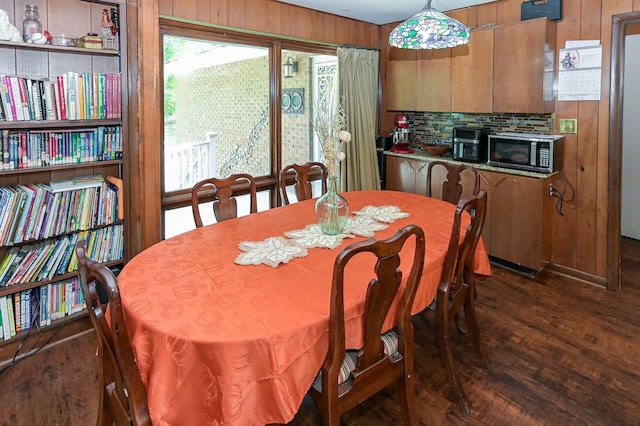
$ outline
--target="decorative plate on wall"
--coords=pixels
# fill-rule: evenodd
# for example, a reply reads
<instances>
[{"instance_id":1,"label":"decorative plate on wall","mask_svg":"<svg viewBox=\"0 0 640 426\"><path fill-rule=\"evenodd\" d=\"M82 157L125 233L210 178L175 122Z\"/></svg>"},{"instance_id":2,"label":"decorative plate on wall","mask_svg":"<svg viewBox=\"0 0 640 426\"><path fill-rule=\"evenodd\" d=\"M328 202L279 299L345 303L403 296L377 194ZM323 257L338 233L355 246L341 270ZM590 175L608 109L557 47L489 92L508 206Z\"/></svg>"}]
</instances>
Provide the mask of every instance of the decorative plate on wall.
<instances>
[{"instance_id":1,"label":"decorative plate on wall","mask_svg":"<svg viewBox=\"0 0 640 426\"><path fill-rule=\"evenodd\" d=\"M281 99L282 110L284 113L303 114L305 110L304 105L304 88L296 88L294 89L284 89Z\"/></svg>"},{"instance_id":2,"label":"decorative plate on wall","mask_svg":"<svg viewBox=\"0 0 640 426\"><path fill-rule=\"evenodd\" d=\"M291 95L288 93L283 93L281 98L281 102L282 110L286 112L290 112L288 110L290 109L291 105Z\"/></svg>"}]
</instances>

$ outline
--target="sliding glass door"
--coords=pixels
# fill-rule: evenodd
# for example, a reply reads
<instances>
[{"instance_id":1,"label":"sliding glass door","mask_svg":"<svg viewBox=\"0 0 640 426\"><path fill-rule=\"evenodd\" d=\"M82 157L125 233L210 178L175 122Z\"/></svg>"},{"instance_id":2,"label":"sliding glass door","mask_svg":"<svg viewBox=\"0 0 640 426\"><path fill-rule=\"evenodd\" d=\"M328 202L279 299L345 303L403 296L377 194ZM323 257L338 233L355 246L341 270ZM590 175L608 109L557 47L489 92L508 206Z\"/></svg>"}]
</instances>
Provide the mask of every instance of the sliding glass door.
<instances>
[{"instance_id":1,"label":"sliding glass door","mask_svg":"<svg viewBox=\"0 0 640 426\"><path fill-rule=\"evenodd\" d=\"M234 173L250 173L258 182L258 211L277 206L277 174L282 165L320 160L318 145L310 122L314 101L330 87L336 88L337 69L335 48L319 48L294 42L295 48L283 48L281 41L250 36L219 34L204 28L196 31L192 28L181 29L177 23L162 28L164 100L164 134L162 160L162 181L163 237L167 238L195 228L190 203L190 190L195 183L208 177L225 177ZM203 205L201 209L204 223L215 223L211 206ZM249 214L248 196L239 198L239 215ZM278 126L273 126L273 120L277 120ZM274 76L280 83L275 85Z\"/></svg>"},{"instance_id":2,"label":"sliding glass door","mask_svg":"<svg viewBox=\"0 0 640 426\"><path fill-rule=\"evenodd\" d=\"M256 177L269 175L271 170L269 100L269 48L213 41L170 35L163 36L164 63L164 109L163 198L169 197L171 193L189 191L194 184L203 179L213 177L225 177L235 173L248 173ZM166 238L194 228L190 205L164 210L164 234ZM248 195L238 199L239 215L249 214ZM211 206L205 204L201 207L205 223L215 222ZM261 211L269 207L269 191L260 191Z\"/></svg>"}]
</instances>

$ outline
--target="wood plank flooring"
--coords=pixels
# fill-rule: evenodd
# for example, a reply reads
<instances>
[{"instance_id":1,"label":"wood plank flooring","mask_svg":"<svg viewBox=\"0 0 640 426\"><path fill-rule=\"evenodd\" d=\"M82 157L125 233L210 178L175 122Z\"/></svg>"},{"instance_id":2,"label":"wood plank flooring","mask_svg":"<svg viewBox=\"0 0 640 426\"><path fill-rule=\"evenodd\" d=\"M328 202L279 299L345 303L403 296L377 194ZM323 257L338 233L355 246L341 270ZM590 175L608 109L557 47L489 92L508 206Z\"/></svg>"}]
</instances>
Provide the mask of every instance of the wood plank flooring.
<instances>
[{"instance_id":1,"label":"wood plank flooring","mask_svg":"<svg viewBox=\"0 0 640 426\"><path fill-rule=\"evenodd\" d=\"M621 292L612 292L546 271L534 279L495 266L493 277L478 284L477 311L484 339L492 364L492 373L485 372L469 338L453 333L453 347L458 370L472 410L468 417L462 416L438 356L432 313L415 317L416 341L415 367L418 416L424 425L640 425L640 409L636 400L640 392L640 291L637 286L624 285ZM0 376L1 401L0 425L87 425L95 423L96 401L93 336L85 335L63 345L57 345L17 364ZM342 425L393 425L401 423L395 388L391 387L343 416ZM310 400L306 400L290 425L317 425L321 420ZM640 278L640 249L637 249L634 276L623 269L623 275Z\"/></svg>"}]
</instances>

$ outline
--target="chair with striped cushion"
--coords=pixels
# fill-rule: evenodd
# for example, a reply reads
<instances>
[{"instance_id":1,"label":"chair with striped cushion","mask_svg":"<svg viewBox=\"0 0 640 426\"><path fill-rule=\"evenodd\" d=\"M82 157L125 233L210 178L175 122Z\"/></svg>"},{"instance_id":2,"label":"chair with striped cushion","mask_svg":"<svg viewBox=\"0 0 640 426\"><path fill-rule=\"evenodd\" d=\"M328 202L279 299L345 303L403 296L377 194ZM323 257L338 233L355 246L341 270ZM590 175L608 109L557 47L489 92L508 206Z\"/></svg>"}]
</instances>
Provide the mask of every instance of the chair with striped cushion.
<instances>
[{"instance_id":1,"label":"chair with striped cushion","mask_svg":"<svg viewBox=\"0 0 640 426\"><path fill-rule=\"evenodd\" d=\"M334 265L330 306L329 347L327 356L310 393L322 415L325 425L339 425L341 415L392 383L396 384L400 396L405 424L418 424L413 379L413 327L411 321L411 309L422 273L425 254L424 232L417 225L407 225L389 239L379 241L371 239L349 245L337 256ZM343 295L345 284L345 269L355 257L371 263L372 277L368 284L362 324L363 346L356 350L346 350ZM401 259L399 253L409 239L414 239L415 243L412 256ZM395 326L390 330L383 330L385 320L391 309L395 309ZM402 270L409 272L404 280Z\"/></svg>"},{"instance_id":2,"label":"chair with striped cushion","mask_svg":"<svg viewBox=\"0 0 640 426\"><path fill-rule=\"evenodd\" d=\"M482 341L475 312L476 288L475 289L474 256L485 219L487 195L485 190L480 190L478 195L458 201L448 248L437 293L436 310L436 324L439 349L444 366L464 415L469 415L469 407L454 366L454 359L452 355L450 330L454 321L460 333L466 334L466 330L459 325L461 311L463 312L471 336L487 371L491 370L490 362ZM460 244L460 229L463 212L469 212L471 220L465 232L463 240Z\"/></svg>"}]
</instances>

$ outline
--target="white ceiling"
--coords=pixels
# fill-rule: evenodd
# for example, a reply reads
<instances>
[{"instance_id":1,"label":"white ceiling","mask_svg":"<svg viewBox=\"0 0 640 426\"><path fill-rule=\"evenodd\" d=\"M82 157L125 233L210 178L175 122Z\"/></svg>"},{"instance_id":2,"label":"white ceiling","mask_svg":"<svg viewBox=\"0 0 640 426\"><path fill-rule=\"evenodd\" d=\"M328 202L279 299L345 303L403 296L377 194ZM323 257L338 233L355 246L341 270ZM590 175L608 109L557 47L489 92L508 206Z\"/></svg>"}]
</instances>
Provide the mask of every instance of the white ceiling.
<instances>
[{"instance_id":1,"label":"white ceiling","mask_svg":"<svg viewBox=\"0 0 640 426\"><path fill-rule=\"evenodd\" d=\"M281 2L304 7L379 25L393 22L402 21L411 17L423 9L427 2L426 0L395 0L389 1L373 0L277 0ZM431 6L441 12L449 11L491 2L496 0L432 0Z\"/></svg>"}]
</instances>

